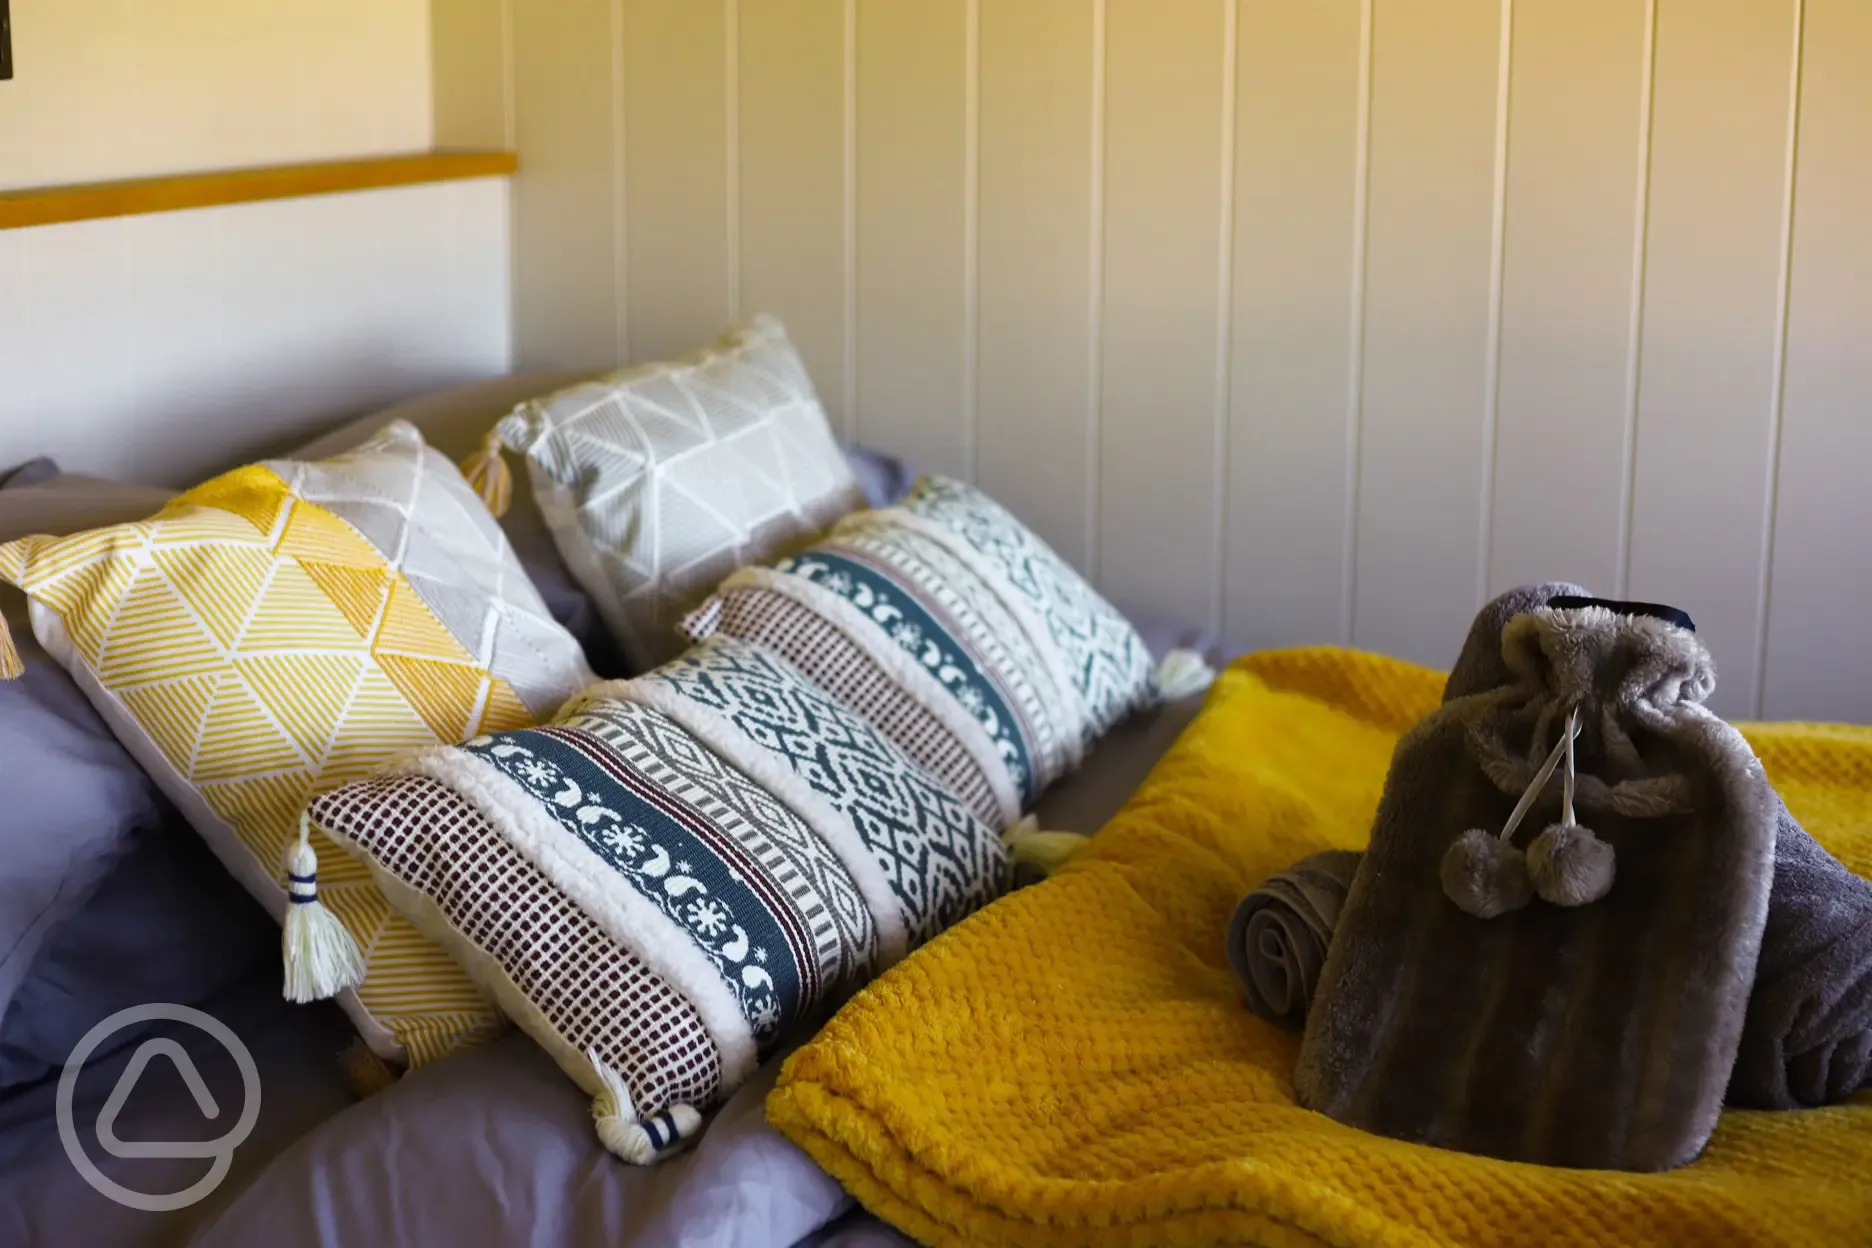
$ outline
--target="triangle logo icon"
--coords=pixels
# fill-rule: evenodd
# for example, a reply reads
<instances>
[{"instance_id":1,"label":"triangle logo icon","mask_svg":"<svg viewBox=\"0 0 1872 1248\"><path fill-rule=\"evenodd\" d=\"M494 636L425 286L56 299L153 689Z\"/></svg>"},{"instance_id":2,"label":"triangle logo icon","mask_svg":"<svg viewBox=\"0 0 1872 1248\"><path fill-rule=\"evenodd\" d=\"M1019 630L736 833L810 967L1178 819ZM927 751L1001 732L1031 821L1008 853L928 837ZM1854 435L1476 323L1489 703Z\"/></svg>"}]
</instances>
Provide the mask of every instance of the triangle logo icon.
<instances>
[{"instance_id":1,"label":"triangle logo icon","mask_svg":"<svg viewBox=\"0 0 1872 1248\"><path fill-rule=\"evenodd\" d=\"M101 1148L119 1158L182 1157L214 1156L221 1148L220 1140L187 1142L169 1141L145 1142L120 1140L115 1131L116 1120L151 1060L158 1056L167 1057L174 1066L204 1117L212 1121L220 1116L220 1108L192 1059L179 1043L172 1038L160 1037L145 1041L135 1051L111 1092L98 1118L97 1131Z\"/></svg>"}]
</instances>

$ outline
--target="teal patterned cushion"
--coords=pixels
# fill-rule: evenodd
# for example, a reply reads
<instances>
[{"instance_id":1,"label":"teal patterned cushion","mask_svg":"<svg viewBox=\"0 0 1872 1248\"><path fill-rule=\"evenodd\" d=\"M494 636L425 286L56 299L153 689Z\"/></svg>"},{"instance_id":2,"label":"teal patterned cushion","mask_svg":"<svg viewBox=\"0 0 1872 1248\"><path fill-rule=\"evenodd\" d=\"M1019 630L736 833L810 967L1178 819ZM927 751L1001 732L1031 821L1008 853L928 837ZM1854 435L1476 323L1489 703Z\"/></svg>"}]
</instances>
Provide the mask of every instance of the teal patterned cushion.
<instances>
[{"instance_id":1,"label":"teal patterned cushion","mask_svg":"<svg viewBox=\"0 0 1872 1248\"><path fill-rule=\"evenodd\" d=\"M1087 749L1114 724L1157 699L1150 651L1131 624L1038 537L982 492L955 480L924 476L900 506L852 514L814 546L762 568L736 572L684 624L692 640L722 634L759 641L864 718L989 821L1005 826L1031 807L1050 784L1076 767Z\"/></svg>"},{"instance_id":2,"label":"teal patterned cushion","mask_svg":"<svg viewBox=\"0 0 1872 1248\"><path fill-rule=\"evenodd\" d=\"M461 961L505 1011L594 1096L601 1139L627 1160L653 1162L700 1129L700 1110L730 1094L763 1061L870 976L1005 891L1012 872L999 830L871 724L762 644L720 635L634 680L597 685L570 701L553 723L420 752L389 772L320 796L310 819L368 865L387 898Z\"/></svg>"}]
</instances>

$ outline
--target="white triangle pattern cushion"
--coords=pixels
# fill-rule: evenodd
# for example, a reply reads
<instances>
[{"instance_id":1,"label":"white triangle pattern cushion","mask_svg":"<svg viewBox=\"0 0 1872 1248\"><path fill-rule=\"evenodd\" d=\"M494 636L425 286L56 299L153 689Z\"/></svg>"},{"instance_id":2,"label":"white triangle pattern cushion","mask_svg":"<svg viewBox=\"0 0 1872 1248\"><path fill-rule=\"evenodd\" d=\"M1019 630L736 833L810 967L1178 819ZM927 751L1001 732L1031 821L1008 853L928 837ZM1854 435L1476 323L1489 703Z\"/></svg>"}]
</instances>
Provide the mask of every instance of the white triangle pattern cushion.
<instances>
[{"instance_id":1,"label":"white triangle pattern cushion","mask_svg":"<svg viewBox=\"0 0 1872 1248\"><path fill-rule=\"evenodd\" d=\"M597 604L622 649L640 669L657 665L683 650L678 621L728 573L802 544L863 500L799 357L778 320L763 314L729 330L714 343L679 360L642 365L574 386L523 405L497 426L502 443L526 456L535 496L568 566Z\"/></svg>"}]
</instances>

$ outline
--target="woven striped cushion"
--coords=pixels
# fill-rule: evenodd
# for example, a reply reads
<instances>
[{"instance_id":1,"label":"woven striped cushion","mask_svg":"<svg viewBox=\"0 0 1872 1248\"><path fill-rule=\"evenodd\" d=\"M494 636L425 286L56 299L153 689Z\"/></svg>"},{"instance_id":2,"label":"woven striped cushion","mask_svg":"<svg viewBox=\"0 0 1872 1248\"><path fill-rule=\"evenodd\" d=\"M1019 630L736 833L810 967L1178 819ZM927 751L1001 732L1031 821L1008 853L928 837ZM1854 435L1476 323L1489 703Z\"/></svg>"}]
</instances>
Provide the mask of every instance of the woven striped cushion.
<instances>
[{"instance_id":1,"label":"woven striped cushion","mask_svg":"<svg viewBox=\"0 0 1872 1248\"><path fill-rule=\"evenodd\" d=\"M713 639L635 680L597 686L569 702L553 725L484 735L459 747L421 751L384 775L324 795L310 809L316 823L367 863L389 898L458 957L503 1007L595 1097L616 1082L652 1142L631 1160L653 1160L668 1144L653 1123L681 1124L734 1089L764 1059L878 970L999 894L1008 884L1008 858L997 833L941 782L768 648L727 637Z\"/></svg>"},{"instance_id":2,"label":"woven striped cushion","mask_svg":"<svg viewBox=\"0 0 1872 1248\"><path fill-rule=\"evenodd\" d=\"M737 571L683 623L692 641L718 634L752 640L778 651L827 692L853 709L992 822L1005 826L1033 805L1045 788L1078 765L1087 747L1118 721L1157 697L1148 650L1131 625L1037 537L976 489L944 478L924 477L901 507L852 514L828 538L769 567Z\"/></svg>"}]
</instances>

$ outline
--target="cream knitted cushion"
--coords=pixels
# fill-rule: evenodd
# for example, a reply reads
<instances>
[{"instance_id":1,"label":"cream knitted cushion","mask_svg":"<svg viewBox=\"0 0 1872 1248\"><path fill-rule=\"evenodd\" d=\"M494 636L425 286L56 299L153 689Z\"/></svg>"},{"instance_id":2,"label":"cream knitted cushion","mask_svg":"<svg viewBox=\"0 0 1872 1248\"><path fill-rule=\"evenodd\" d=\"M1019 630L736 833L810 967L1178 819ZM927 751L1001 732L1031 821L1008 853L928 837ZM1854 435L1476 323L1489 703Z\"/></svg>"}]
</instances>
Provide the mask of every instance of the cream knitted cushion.
<instances>
[{"instance_id":1,"label":"cream knitted cushion","mask_svg":"<svg viewBox=\"0 0 1872 1248\"><path fill-rule=\"evenodd\" d=\"M800 544L863 501L798 355L777 319L759 315L681 360L637 366L525 403L496 426L500 443L526 456L535 498L570 569L593 598L628 658L641 670L670 659L686 645L674 625L729 572Z\"/></svg>"}]
</instances>

